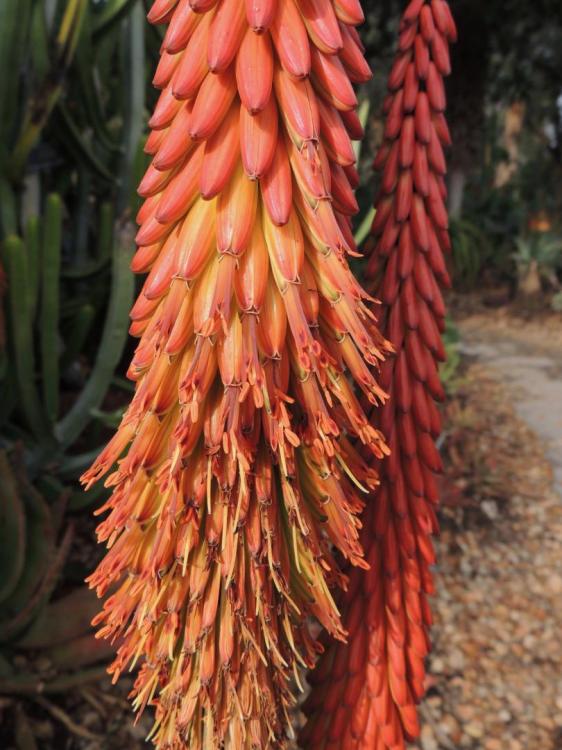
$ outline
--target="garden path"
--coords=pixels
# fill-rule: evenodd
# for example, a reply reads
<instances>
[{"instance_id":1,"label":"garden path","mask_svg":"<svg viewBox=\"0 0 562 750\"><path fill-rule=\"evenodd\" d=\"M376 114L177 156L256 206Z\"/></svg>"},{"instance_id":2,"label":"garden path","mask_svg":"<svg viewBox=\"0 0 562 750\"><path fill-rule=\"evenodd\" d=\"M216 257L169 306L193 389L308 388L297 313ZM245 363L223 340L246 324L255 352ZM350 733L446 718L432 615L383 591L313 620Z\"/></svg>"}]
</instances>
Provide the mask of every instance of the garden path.
<instances>
[{"instance_id":1,"label":"garden path","mask_svg":"<svg viewBox=\"0 0 562 750\"><path fill-rule=\"evenodd\" d=\"M543 336L535 328L535 335L524 329L513 328L509 330L495 331L493 327L487 329L475 322L467 321L461 325L462 336L461 351L470 357L474 357L498 374L501 379L512 388L515 398L513 403L517 413L544 442L547 456L553 467L553 478L557 490L562 496L562 348L552 347L546 329Z\"/></svg>"}]
</instances>

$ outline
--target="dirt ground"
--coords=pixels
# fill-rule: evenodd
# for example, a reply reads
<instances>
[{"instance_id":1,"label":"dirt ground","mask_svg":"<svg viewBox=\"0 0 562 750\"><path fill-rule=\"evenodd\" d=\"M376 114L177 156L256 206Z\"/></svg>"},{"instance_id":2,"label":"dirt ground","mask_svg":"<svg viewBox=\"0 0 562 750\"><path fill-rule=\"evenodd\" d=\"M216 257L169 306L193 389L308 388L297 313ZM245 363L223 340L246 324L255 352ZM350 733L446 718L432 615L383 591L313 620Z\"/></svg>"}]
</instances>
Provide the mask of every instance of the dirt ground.
<instances>
[{"instance_id":1,"label":"dirt ground","mask_svg":"<svg viewBox=\"0 0 562 750\"><path fill-rule=\"evenodd\" d=\"M422 709L424 723L420 746L424 750L464 748L491 750L555 750L562 747L562 650L559 636L562 624L562 459L562 329L560 317L529 321L513 314L484 312L464 316L460 321L461 349L468 363L461 371L448 411L444 449L447 472L443 487L442 532L437 544L439 563L436 573L434 648L429 665L431 673L429 695Z\"/></svg>"}]
</instances>

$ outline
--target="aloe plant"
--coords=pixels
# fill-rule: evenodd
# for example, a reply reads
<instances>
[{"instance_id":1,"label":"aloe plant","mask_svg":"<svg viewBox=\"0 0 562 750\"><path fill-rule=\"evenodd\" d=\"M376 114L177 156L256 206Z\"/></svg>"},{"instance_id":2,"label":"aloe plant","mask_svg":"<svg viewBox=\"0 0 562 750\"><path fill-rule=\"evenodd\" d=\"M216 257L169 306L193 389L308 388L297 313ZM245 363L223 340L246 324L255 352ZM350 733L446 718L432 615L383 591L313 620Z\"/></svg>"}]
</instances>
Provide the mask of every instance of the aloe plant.
<instances>
[{"instance_id":1,"label":"aloe plant","mask_svg":"<svg viewBox=\"0 0 562 750\"><path fill-rule=\"evenodd\" d=\"M115 375L127 340L128 314L134 295L133 275L128 272L138 199L133 189L144 166L143 139L147 90L145 56L158 52L159 38L145 36L142 0L3 0L0 4L0 63L5 72L0 84L0 393L0 693L18 694L57 693L103 674L107 647L93 640L89 623L96 610L95 597L81 587L69 587L65 566L74 536L72 514L86 504L82 493L75 492L76 479L98 450L125 382ZM13 656L23 651L45 656L53 667L46 676L13 669ZM20 704L15 719L15 745L26 748L25 715ZM110 414L106 414L104 402L112 389ZM103 488L87 502L97 502Z\"/></svg>"},{"instance_id":2,"label":"aloe plant","mask_svg":"<svg viewBox=\"0 0 562 750\"><path fill-rule=\"evenodd\" d=\"M52 602L52 598L72 543L74 532L73 525L64 521L61 505L50 506L27 478L19 459L13 465L4 451L0 453L0 693L33 693L41 682L48 691L62 679L67 679L65 671L81 672L81 678L87 680L100 671L91 672L91 666L106 657L107 650L97 645L91 636L90 621L96 606L95 597L85 589L76 589ZM11 660L13 655L29 648L47 658L52 668L49 677L14 669Z\"/></svg>"},{"instance_id":3,"label":"aloe plant","mask_svg":"<svg viewBox=\"0 0 562 750\"><path fill-rule=\"evenodd\" d=\"M90 0L6 0L0 11L0 61L21 73L0 84L0 262L6 274L6 342L0 362L0 386L4 395L0 408L0 446L9 447L20 439L26 447L25 460L32 479L57 478L56 491L88 464L96 445L80 437L92 422L105 419L101 406L112 382L127 338L128 314L134 292L132 276L128 272L137 199L132 185L143 164L142 141L145 117L145 54L150 45L145 39L141 2L110 0L101 3ZM76 455L77 440L86 450L82 461Z\"/></svg>"}]
</instances>

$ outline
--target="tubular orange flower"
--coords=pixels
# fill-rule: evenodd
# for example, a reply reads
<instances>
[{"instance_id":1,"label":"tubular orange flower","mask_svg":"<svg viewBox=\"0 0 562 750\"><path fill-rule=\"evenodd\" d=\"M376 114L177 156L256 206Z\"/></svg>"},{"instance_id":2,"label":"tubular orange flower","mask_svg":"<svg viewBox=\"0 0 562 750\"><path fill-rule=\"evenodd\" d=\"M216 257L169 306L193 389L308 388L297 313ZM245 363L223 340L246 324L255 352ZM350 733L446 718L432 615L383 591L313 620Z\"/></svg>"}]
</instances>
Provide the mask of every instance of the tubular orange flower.
<instances>
[{"instance_id":1,"label":"tubular orange flower","mask_svg":"<svg viewBox=\"0 0 562 750\"><path fill-rule=\"evenodd\" d=\"M343 620L349 635L347 644L331 644L310 679L313 689L305 707L309 720L300 738L305 750L400 750L419 733L415 704L424 696L424 659L429 649L428 628L432 620L426 596L434 591L430 568L435 559L430 536L438 529L434 510L438 499L435 475L442 467L435 443L441 428L436 402L443 398L437 365L445 356L440 334L444 326L444 307L439 285L450 284L442 254L449 250L443 147L450 143L443 112L445 108L443 77L450 72L448 43L457 37L454 23L445 0L411 0L402 17L398 53L388 81L385 138L374 165L383 175L372 232L377 241L367 269L383 302L382 330L397 354L381 366L381 383L390 396L382 408L373 412L373 420L387 438L392 454L381 466L381 483L363 513L361 539L370 569L350 572L350 585L341 602Z\"/></svg>"},{"instance_id":2,"label":"tubular orange flower","mask_svg":"<svg viewBox=\"0 0 562 750\"><path fill-rule=\"evenodd\" d=\"M162 91L151 120L146 150L154 157L139 189L143 197L133 270L148 274L131 314L131 333L140 339L127 375L136 383L135 395L115 436L83 479L88 487L111 470L105 484L113 489L97 534L109 551L89 580L100 596L110 593L98 618L99 635L116 641L119 652L110 670L116 680L127 666L141 664L132 695L136 709L156 706L153 740L159 748L282 748L291 698L289 684L299 665L311 666L320 648L306 629L311 614L336 638L346 638L330 589L347 581L334 560L332 545L353 565L365 567L359 536L362 494L377 487L377 475L353 443L377 460L388 452L380 432L370 425L347 377L347 369L373 406L386 398L373 375L389 346L377 331L369 298L351 275L345 255L355 252L347 221L354 210L351 134L357 137L357 119L348 115L356 104L350 83L369 76L352 24L362 20L357 0L226 0L156 0L149 14L150 21L168 24L155 81Z\"/></svg>"}]
</instances>

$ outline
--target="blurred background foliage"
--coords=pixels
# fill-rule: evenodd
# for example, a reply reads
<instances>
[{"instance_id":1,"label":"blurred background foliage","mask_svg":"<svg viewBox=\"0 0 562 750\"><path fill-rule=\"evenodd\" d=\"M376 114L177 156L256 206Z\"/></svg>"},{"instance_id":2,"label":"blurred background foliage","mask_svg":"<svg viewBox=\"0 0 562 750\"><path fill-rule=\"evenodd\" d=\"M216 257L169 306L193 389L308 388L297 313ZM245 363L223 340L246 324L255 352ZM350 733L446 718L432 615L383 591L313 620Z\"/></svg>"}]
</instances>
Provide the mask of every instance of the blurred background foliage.
<instances>
[{"instance_id":1,"label":"blurred background foliage","mask_svg":"<svg viewBox=\"0 0 562 750\"><path fill-rule=\"evenodd\" d=\"M87 497L79 490L77 479L106 440L108 427L130 397L128 383L118 375L127 345L128 312L134 297L134 280L129 268L135 230L136 185L146 165L143 150L147 112L156 97L149 82L160 43L157 31L147 28L144 3L133 0L3 0L0 4L0 256L0 634L0 693L31 695L63 691L99 676L104 668L95 665L108 656L107 649L92 640L89 623L98 605L82 583L92 561L82 554L84 538L94 536L80 527L80 511L100 499L103 489ZM17 710L15 735L28 739L25 711Z\"/></svg>"},{"instance_id":2,"label":"blurred background foliage","mask_svg":"<svg viewBox=\"0 0 562 750\"><path fill-rule=\"evenodd\" d=\"M0 231L0 623L0 692L28 695L60 692L100 676L98 662L108 655L89 636L89 620L98 605L79 584L95 561L90 506L101 503L103 488L84 495L78 487L77 479L103 444L130 397L131 387L123 377L131 346L127 338L128 316L136 285L129 270L138 204L135 188L147 163L143 150L148 115L158 95L150 85L162 36L145 22L147 0L4 0L0 4ZM453 74L448 82L450 123L454 141L450 164L450 202L454 248L451 267L457 291L487 290L501 302L548 304L562 310L560 283L562 276L562 15L559 0L451 1L461 34L453 55ZM367 133L359 155L362 180L357 233L363 242L372 217L370 208L376 186L371 163L382 134L381 111L402 2L394 0L365 1L366 22L361 32L375 77L360 93ZM450 358L443 378L452 382L458 358L456 333L451 323L447 335ZM16 736L27 738L25 711L17 708Z\"/></svg>"},{"instance_id":3,"label":"blurred background foliage","mask_svg":"<svg viewBox=\"0 0 562 750\"><path fill-rule=\"evenodd\" d=\"M454 144L449 157L449 204L454 245L452 269L455 288L459 291L489 290L489 300L501 303L513 301L533 307L560 305L562 215L562 9L558 0L506 0L500 4L481 0L449 0L460 31L458 44L452 50L453 73L448 80L448 116ZM379 140L383 122L377 119L385 93L386 73L392 60L398 12L403 4L392 0L367 4L367 19L362 34L375 75L367 88L372 115L363 152L360 203L365 210L376 188L369 160ZM530 263L522 259L535 252Z\"/></svg>"}]
</instances>

